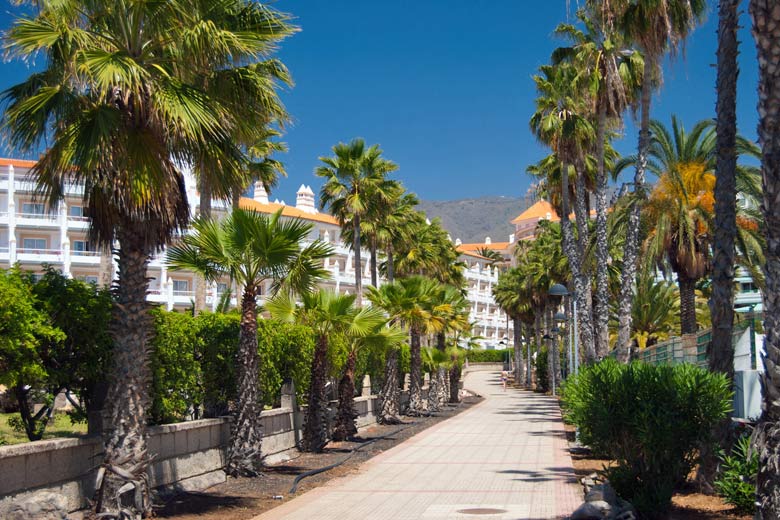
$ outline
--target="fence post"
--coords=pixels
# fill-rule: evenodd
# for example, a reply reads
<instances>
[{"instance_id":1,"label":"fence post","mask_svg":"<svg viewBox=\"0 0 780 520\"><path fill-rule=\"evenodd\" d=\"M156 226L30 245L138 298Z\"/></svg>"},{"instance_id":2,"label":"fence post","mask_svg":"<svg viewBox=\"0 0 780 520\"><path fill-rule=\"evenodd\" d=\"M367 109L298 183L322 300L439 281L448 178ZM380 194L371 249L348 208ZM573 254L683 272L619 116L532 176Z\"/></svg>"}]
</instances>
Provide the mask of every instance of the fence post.
<instances>
[{"instance_id":1,"label":"fence post","mask_svg":"<svg viewBox=\"0 0 780 520\"><path fill-rule=\"evenodd\" d=\"M298 407L295 385L293 379L286 379L282 386L281 393L281 407L290 410L290 423L293 429L296 446L301 441L302 425L302 416Z\"/></svg>"}]
</instances>

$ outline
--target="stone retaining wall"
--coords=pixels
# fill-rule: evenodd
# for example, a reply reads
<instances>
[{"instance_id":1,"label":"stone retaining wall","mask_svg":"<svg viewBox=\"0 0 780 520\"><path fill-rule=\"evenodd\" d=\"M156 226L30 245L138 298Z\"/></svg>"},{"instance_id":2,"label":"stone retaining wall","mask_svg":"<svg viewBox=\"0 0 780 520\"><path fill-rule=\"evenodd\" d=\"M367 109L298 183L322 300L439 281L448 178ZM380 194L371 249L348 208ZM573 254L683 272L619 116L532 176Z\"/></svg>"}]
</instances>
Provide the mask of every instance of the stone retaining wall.
<instances>
[{"instance_id":1,"label":"stone retaining wall","mask_svg":"<svg viewBox=\"0 0 780 520\"><path fill-rule=\"evenodd\" d=\"M103 445L100 437L52 439L0 447L0 518L6 517L4 513L12 504L29 499L37 492L51 492L65 497L69 511L81 510L93 495L96 469L103 460ZM230 418L215 418L148 427L148 448L154 458L149 470L152 486L162 490L201 490L225 481L226 448L230 437ZM282 408L262 411L262 419L264 435L262 449L266 463L274 463L286 459L299 442L305 409L297 407L293 385L287 383L282 392ZM361 396L355 399L358 427L362 428L376 423L375 411L378 407L378 397L371 394L370 380L365 379ZM408 391L402 392L402 400L408 401Z\"/></svg>"}]
</instances>

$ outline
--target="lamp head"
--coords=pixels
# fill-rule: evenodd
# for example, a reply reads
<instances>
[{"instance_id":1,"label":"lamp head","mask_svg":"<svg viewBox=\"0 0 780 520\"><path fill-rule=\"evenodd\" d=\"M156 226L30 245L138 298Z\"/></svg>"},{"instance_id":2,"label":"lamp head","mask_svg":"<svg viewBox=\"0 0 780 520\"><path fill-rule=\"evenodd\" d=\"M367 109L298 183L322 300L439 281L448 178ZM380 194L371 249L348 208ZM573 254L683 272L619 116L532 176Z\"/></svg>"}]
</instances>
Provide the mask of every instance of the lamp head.
<instances>
[{"instance_id":1,"label":"lamp head","mask_svg":"<svg viewBox=\"0 0 780 520\"><path fill-rule=\"evenodd\" d=\"M548 291L548 295L553 296L560 297L569 295L569 292L566 287L561 284L554 284Z\"/></svg>"}]
</instances>

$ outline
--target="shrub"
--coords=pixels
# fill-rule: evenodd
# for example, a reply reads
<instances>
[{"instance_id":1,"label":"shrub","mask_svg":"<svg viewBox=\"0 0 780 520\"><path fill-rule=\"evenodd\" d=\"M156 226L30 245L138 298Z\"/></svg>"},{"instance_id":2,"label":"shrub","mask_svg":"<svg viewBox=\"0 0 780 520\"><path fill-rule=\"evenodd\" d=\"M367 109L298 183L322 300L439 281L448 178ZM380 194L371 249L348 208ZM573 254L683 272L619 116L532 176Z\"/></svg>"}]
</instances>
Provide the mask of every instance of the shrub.
<instances>
[{"instance_id":1,"label":"shrub","mask_svg":"<svg viewBox=\"0 0 780 520\"><path fill-rule=\"evenodd\" d=\"M502 363L513 356L513 351L510 349L503 349L499 350L469 350L467 353L467 358L470 363L477 363L481 362L492 363Z\"/></svg>"},{"instance_id":2,"label":"shrub","mask_svg":"<svg viewBox=\"0 0 780 520\"><path fill-rule=\"evenodd\" d=\"M203 392L201 382L201 368L199 360L203 344L195 325L195 320L190 313L168 312L156 307L151 313L154 321L155 335L152 342L153 346L151 361L153 375L152 390L152 404L150 412L150 421L154 424L162 424L183 421L196 413L203 400Z\"/></svg>"},{"instance_id":3,"label":"shrub","mask_svg":"<svg viewBox=\"0 0 780 520\"><path fill-rule=\"evenodd\" d=\"M581 440L599 453L616 461L617 465L605 471L606 476L620 495L634 505L644 518L661 517L669 510L674 489L685 480L703 443L710 443L713 426L730 412L731 397L726 378L691 365L655 366L637 362L624 366L610 358L598 364L583 368L580 374L569 379L562 388L562 404L566 420L578 426Z\"/></svg>"},{"instance_id":4,"label":"shrub","mask_svg":"<svg viewBox=\"0 0 780 520\"><path fill-rule=\"evenodd\" d=\"M546 392L550 390L549 386L548 359L548 350L547 346L542 346L537 353L534 363L536 382L536 390L540 392Z\"/></svg>"},{"instance_id":5,"label":"shrub","mask_svg":"<svg viewBox=\"0 0 780 520\"><path fill-rule=\"evenodd\" d=\"M758 470L758 453L751 448L751 435L743 435L738 439L729 455L721 453L721 473L715 484L716 489L725 502L734 506L741 512L751 514L755 512L756 492L756 478Z\"/></svg>"}]
</instances>

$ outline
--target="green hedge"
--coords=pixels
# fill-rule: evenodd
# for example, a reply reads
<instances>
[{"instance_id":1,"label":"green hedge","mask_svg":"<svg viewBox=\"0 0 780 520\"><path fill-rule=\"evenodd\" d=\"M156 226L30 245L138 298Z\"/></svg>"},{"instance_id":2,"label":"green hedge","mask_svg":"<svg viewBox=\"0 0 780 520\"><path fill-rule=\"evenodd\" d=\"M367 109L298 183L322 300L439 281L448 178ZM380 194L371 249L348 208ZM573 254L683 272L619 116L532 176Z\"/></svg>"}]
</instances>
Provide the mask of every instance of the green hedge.
<instances>
[{"instance_id":1,"label":"green hedge","mask_svg":"<svg viewBox=\"0 0 780 520\"><path fill-rule=\"evenodd\" d=\"M605 474L619 495L633 504L642 518L662 518L669 509L674 490L684 482L696 462L697 455L705 444L710 442L714 425L730 412L732 395L725 377L688 364L672 366L655 366L639 362L623 365L611 358L585 368L577 375L569 378L563 385L561 399L565 419L577 426L581 441L603 456L616 461L617 465L606 470Z\"/></svg>"},{"instance_id":2,"label":"green hedge","mask_svg":"<svg viewBox=\"0 0 780 520\"><path fill-rule=\"evenodd\" d=\"M182 421L192 415L212 417L228 413L235 398L235 358L238 342L240 317L237 313L225 314L203 313L196 317L190 315L156 309L153 313L156 333L152 357L153 379L153 399L151 421L158 424ZM258 319L259 380L263 405L271 407L279 405L281 387L285 379L293 378L300 396L308 389L310 367L314 345L314 337L311 328L277 321Z\"/></svg>"},{"instance_id":3,"label":"green hedge","mask_svg":"<svg viewBox=\"0 0 780 520\"><path fill-rule=\"evenodd\" d=\"M512 349L503 349L499 350L469 350L467 353L467 358L469 362L473 362L502 363L513 356L513 352Z\"/></svg>"}]
</instances>

